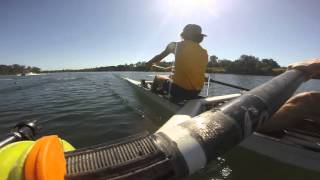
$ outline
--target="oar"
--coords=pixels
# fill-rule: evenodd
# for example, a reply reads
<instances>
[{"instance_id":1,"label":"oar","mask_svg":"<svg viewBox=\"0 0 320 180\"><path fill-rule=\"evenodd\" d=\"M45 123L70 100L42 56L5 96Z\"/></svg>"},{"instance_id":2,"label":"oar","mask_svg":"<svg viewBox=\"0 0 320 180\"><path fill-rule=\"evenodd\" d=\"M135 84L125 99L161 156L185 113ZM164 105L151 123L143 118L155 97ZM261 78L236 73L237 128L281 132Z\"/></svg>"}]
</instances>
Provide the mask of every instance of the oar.
<instances>
[{"instance_id":1,"label":"oar","mask_svg":"<svg viewBox=\"0 0 320 180\"><path fill-rule=\"evenodd\" d=\"M246 91L247 91L251 90L249 89L235 85L223 82L211 79L210 78L210 82L223 85L226 86L238 89Z\"/></svg>"},{"instance_id":2,"label":"oar","mask_svg":"<svg viewBox=\"0 0 320 180\"><path fill-rule=\"evenodd\" d=\"M13 128L13 130L4 137L2 138L0 138L0 148L5 146L6 145L17 141L26 140L32 140L36 134L37 134L41 127L40 127L39 123L35 120L31 121L27 121L19 123Z\"/></svg>"},{"instance_id":3,"label":"oar","mask_svg":"<svg viewBox=\"0 0 320 180\"><path fill-rule=\"evenodd\" d=\"M171 70L171 72L174 68L174 66L164 67L156 65L153 65L151 66L165 71Z\"/></svg>"},{"instance_id":4,"label":"oar","mask_svg":"<svg viewBox=\"0 0 320 180\"><path fill-rule=\"evenodd\" d=\"M151 66L157 68L159 69L166 70L167 70L165 67L154 65Z\"/></svg>"}]
</instances>

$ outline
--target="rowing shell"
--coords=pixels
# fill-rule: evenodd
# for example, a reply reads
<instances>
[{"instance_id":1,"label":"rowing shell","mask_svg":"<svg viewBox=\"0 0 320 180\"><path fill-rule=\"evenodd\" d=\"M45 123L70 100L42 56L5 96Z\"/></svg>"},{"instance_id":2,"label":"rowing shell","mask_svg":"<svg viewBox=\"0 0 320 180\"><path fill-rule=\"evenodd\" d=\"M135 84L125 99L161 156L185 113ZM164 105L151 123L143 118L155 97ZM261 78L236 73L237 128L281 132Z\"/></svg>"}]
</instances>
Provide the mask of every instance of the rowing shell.
<instances>
[{"instance_id":1,"label":"rowing shell","mask_svg":"<svg viewBox=\"0 0 320 180\"><path fill-rule=\"evenodd\" d=\"M244 148L269 157L277 161L310 170L320 172L320 135L319 131L311 133L306 129L291 129L282 131L285 132L279 137L263 134L256 132L241 143L240 146ZM164 96L153 93L148 86L142 87L140 82L129 78L122 78L126 81L139 93L149 100L161 107L173 115L164 126L163 125L159 131L163 129L180 123L186 119L194 117L204 111L203 106L210 105L209 107L213 107L218 104L240 96L242 94L232 94L221 96L217 96L204 98L195 100L191 100L182 104L176 104L171 102Z\"/></svg>"}]
</instances>

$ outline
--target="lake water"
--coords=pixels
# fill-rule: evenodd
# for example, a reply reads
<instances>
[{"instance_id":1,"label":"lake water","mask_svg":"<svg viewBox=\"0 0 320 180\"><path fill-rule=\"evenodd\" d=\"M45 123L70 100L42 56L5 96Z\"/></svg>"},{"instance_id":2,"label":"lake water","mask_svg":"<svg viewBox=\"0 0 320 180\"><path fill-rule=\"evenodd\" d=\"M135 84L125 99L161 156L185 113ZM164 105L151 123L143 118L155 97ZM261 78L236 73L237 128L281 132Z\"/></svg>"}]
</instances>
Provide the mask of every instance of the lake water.
<instances>
[{"instance_id":1,"label":"lake water","mask_svg":"<svg viewBox=\"0 0 320 180\"><path fill-rule=\"evenodd\" d=\"M135 79L151 79L154 77L148 75L155 73L135 72L103 72L99 73L58 73L35 76L22 77L12 76L0 76L0 137L8 132L8 130L18 122L25 120L36 119L40 121L43 128L40 135L57 134L70 142L77 148L103 143L144 131L154 132L168 119L168 115L158 111L149 104L145 104L141 98L137 96L130 86L119 78L119 76L126 76ZM312 172L280 163L271 159L238 147L237 147L218 160L218 163L213 163L199 173L189 178L190 179L274 179L320 179L320 173ZM211 78L233 84L248 88L252 88L263 83L272 78L268 76L233 75L221 74L211 74ZM238 92L238 90L218 85L211 84L209 94L212 95L219 95ZM297 91L316 90L320 91L320 80L310 80Z\"/></svg>"}]
</instances>

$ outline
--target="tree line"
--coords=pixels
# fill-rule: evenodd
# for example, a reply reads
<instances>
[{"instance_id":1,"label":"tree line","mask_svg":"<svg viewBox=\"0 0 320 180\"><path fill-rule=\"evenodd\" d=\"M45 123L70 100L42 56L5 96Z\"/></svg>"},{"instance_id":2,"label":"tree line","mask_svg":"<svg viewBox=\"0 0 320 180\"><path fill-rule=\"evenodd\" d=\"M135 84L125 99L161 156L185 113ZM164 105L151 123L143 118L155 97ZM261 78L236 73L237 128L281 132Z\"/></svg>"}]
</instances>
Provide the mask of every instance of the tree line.
<instances>
[{"instance_id":1,"label":"tree line","mask_svg":"<svg viewBox=\"0 0 320 180\"><path fill-rule=\"evenodd\" d=\"M115 71L153 71L146 66L146 62L144 61L140 61L136 63L135 63L119 65L115 66L106 66L102 67L90 68L74 70L66 69L62 70L44 71L42 71L46 73L51 72L96 72ZM171 66L172 63L170 62L161 62L157 65L164 67L168 67ZM161 69L159 70L157 68L157 71L162 71Z\"/></svg>"},{"instance_id":2,"label":"tree line","mask_svg":"<svg viewBox=\"0 0 320 180\"><path fill-rule=\"evenodd\" d=\"M12 64L14 65L0 65L0 75L14 75L28 72L39 73L41 72L41 69L37 67L29 66L20 65L16 64Z\"/></svg>"},{"instance_id":3,"label":"tree line","mask_svg":"<svg viewBox=\"0 0 320 180\"><path fill-rule=\"evenodd\" d=\"M216 72L225 73L240 74L261 75L277 75L285 71L287 69L284 67L280 67L280 65L274 60L270 58L266 58L260 59L257 57L250 55L242 55L237 59L233 61L227 59L223 59L219 60L217 56L213 55L214 56L210 56L210 61L209 59L208 65L207 72Z\"/></svg>"},{"instance_id":4,"label":"tree line","mask_svg":"<svg viewBox=\"0 0 320 180\"><path fill-rule=\"evenodd\" d=\"M260 58L250 55L242 55L238 58L234 60L220 59L217 56L211 55L207 67L207 73L222 73L239 74L262 75L277 75L285 71L286 69L285 67L281 67L275 60L268 58ZM149 69L146 65L146 61L140 61L136 63L125 64L114 66L108 66L92 68L83 69L75 70L68 70L68 69L53 71L42 71L45 72L92 72L115 71L164 71L160 69ZM0 65L0 75L9 74L18 74L26 71L29 72L39 73L42 69L35 67L25 66L15 64L7 66L5 65ZM159 62L158 66L169 67L173 65L173 62Z\"/></svg>"},{"instance_id":5,"label":"tree line","mask_svg":"<svg viewBox=\"0 0 320 180\"><path fill-rule=\"evenodd\" d=\"M237 59L233 61L226 59L219 59L216 55L211 55L207 67L207 73L226 73L239 74L262 75L276 75L280 74L286 70L286 67L281 67L275 60L266 58L260 59L257 57L250 55L242 55ZM153 71L151 70L160 71L164 71L160 69L148 69L145 61L140 61L134 64L127 64L115 66L98 67L96 68L77 70L72 71L98 71L96 72L103 71ZM173 62L161 62L157 65L164 67L169 67L173 65Z\"/></svg>"},{"instance_id":6,"label":"tree line","mask_svg":"<svg viewBox=\"0 0 320 180\"><path fill-rule=\"evenodd\" d=\"M237 59L233 61L226 59L219 59L216 55L210 56L206 71L209 73L221 73L238 74L261 75L277 75L283 73L286 69L286 67L281 67L275 60L268 58L260 58L250 55L242 55ZM140 61L135 63L113 66L108 66L92 68L73 70L66 69L62 70L48 71L41 71L41 69L37 67L31 66L27 66L15 64L11 65L0 65L0 75L13 75L30 72L37 73L44 72L42 73L63 72L93 72L116 71L156 71L160 72L165 70L159 69L149 69L146 65L146 61ZM173 62L161 62L157 65L164 67L169 67L173 65ZM313 79L320 79L320 75L318 75Z\"/></svg>"}]
</instances>

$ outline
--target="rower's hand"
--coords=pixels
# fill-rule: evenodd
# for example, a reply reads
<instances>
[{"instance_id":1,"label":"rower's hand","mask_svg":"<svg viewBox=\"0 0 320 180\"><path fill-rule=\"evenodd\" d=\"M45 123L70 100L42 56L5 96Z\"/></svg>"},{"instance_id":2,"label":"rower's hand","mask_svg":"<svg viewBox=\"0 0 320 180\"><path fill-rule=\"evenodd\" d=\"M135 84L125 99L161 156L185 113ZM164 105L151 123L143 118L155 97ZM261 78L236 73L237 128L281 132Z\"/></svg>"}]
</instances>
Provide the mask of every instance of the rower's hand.
<instances>
[{"instance_id":1,"label":"rower's hand","mask_svg":"<svg viewBox=\"0 0 320 180\"><path fill-rule=\"evenodd\" d=\"M319 109L320 103L320 92L314 92L304 92L296 95L292 97L273 115L270 120L264 123L257 131L264 132L268 132L277 131L295 126L301 122L305 119L310 119L316 121L320 123L320 113Z\"/></svg>"},{"instance_id":2,"label":"rower's hand","mask_svg":"<svg viewBox=\"0 0 320 180\"><path fill-rule=\"evenodd\" d=\"M307 77L307 81L308 80L315 76L320 76L320 58L315 58L317 59L314 59L298 62L292 64L288 66L288 69L295 69L300 70L306 73Z\"/></svg>"}]
</instances>

